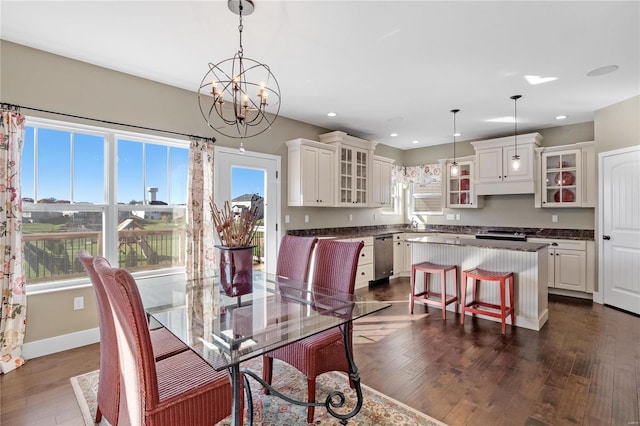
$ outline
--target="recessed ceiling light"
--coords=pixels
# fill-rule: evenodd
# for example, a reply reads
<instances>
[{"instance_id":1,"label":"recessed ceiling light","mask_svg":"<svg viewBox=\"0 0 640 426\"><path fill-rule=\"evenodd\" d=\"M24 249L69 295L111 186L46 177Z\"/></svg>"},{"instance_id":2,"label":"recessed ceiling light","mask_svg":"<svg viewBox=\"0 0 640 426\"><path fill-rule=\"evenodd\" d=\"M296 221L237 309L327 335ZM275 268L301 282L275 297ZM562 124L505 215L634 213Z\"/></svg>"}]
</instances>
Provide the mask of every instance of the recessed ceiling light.
<instances>
[{"instance_id":1,"label":"recessed ceiling light","mask_svg":"<svg viewBox=\"0 0 640 426\"><path fill-rule=\"evenodd\" d=\"M413 144L417 144L420 142L417 140L413 140L412 142Z\"/></svg>"},{"instance_id":2,"label":"recessed ceiling light","mask_svg":"<svg viewBox=\"0 0 640 426\"><path fill-rule=\"evenodd\" d=\"M609 66L605 66L591 70L586 75L590 77L600 76L608 74L613 72L619 69L619 65L607 65Z\"/></svg>"},{"instance_id":3,"label":"recessed ceiling light","mask_svg":"<svg viewBox=\"0 0 640 426\"><path fill-rule=\"evenodd\" d=\"M456 137L462 136L461 135L461 133L457 132L452 135Z\"/></svg>"},{"instance_id":4,"label":"recessed ceiling light","mask_svg":"<svg viewBox=\"0 0 640 426\"><path fill-rule=\"evenodd\" d=\"M545 77L534 75L525 75L524 77L529 84L532 85L536 85L545 83L557 80L557 77Z\"/></svg>"},{"instance_id":5,"label":"recessed ceiling light","mask_svg":"<svg viewBox=\"0 0 640 426\"><path fill-rule=\"evenodd\" d=\"M338 115L334 112L330 112L326 115L328 116L331 117L335 117Z\"/></svg>"},{"instance_id":6,"label":"recessed ceiling light","mask_svg":"<svg viewBox=\"0 0 640 426\"><path fill-rule=\"evenodd\" d=\"M396 137L399 135L396 133L391 133L390 136L392 137Z\"/></svg>"},{"instance_id":7,"label":"recessed ceiling light","mask_svg":"<svg viewBox=\"0 0 640 426\"><path fill-rule=\"evenodd\" d=\"M569 117L566 115L559 115L554 118L557 120L563 120Z\"/></svg>"}]
</instances>

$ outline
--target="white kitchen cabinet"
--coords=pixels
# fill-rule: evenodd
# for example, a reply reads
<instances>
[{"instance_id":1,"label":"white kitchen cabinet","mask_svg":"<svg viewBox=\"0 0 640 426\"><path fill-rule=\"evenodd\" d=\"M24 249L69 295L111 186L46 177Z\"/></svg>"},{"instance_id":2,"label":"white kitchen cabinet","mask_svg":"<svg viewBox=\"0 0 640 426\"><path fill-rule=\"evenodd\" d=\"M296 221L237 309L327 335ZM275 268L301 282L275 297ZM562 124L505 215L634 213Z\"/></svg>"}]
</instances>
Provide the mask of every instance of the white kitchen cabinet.
<instances>
[{"instance_id":1,"label":"white kitchen cabinet","mask_svg":"<svg viewBox=\"0 0 640 426\"><path fill-rule=\"evenodd\" d=\"M451 170L451 161L447 161L446 167L446 208L476 208L481 207L481 199L479 202L475 189L474 156L455 159L459 166L459 171L457 175L452 175Z\"/></svg>"},{"instance_id":2,"label":"white kitchen cabinet","mask_svg":"<svg viewBox=\"0 0 640 426\"><path fill-rule=\"evenodd\" d=\"M530 134L518 135L517 153L520 157L520 165L518 169L513 168L512 158L516 153L515 141L513 136L475 142L471 142L475 150L475 187L477 195L516 194L535 193L535 158L534 147L538 146L542 140L542 136L536 132Z\"/></svg>"},{"instance_id":3,"label":"white kitchen cabinet","mask_svg":"<svg viewBox=\"0 0 640 426\"><path fill-rule=\"evenodd\" d=\"M406 234L402 233L397 233L393 235L393 267L394 277L401 276L405 271L405 247L406 243L404 241Z\"/></svg>"},{"instance_id":4,"label":"white kitchen cabinet","mask_svg":"<svg viewBox=\"0 0 640 426\"><path fill-rule=\"evenodd\" d=\"M355 289L368 287L370 281L374 280L374 258L373 237L369 236L368 237L344 239L339 240L342 241L357 242L361 241L365 244L360 254L356 275Z\"/></svg>"},{"instance_id":5,"label":"white kitchen cabinet","mask_svg":"<svg viewBox=\"0 0 640 426\"><path fill-rule=\"evenodd\" d=\"M372 178L370 207L387 207L392 206L391 188L392 186L392 169L394 160L374 155L372 163Z\"/></svg>"},{"instance_id":6,"label":"white kitchen cabinet","mask_svg":"<svg viewBox=\"0 0 640 426\"><path fill-rule=\"evenodd\" d=\"M588 285L588 273L593 267L591 266L587 267L587 262L588 254L586 241L551 239L528 238L528 242L535 242L548 243L548 287L552 288L585 292L593 292L593 287Z\"/></svg>"},{"instance_id":7,"label":"white kitchen cabinet","mask_svg":"<svg viewBox=\"0 0 640 426\"><path fill-rule=\"evenodd\" d=\"M570 145L536 148L536 155L539 159L537 173L540 177L535 196L535 207L553 208L574 207L595 207L597 197L596 182L596 159L594 142L582 142Z\"/></svg>"},{"instance_id":8,"label":"white kitchen cabinet","mask_svg":"<svg viewBox=\"0 0 640 426\"><path fill-rule=\"evenodd\" d=\"M339 171L338 180L338 201L340 205L347 206L365 206L368 204L369 152L355 148L342 146L339 150L339 161L338 167Z\"/></svg>"},{"instance_id":9,"label":"white kitchen cabinet","mask_svg":"<svg viewBox=\"0 0 640 426\"><path fill-rule=\"evenodd\" d=\"M580 207L582 191L581 184L581 159L582 157L580 149L573 149L571 150L552 152L546 152L542 154L542 159L541 166L542 170L541 181L542 186L541 193L543 207Z\"/></svg>"},{"instance_id":10,"label":"white kitchen cabinet","mask_svg":"<svg viewBox=\"0 0 640 426\"><path fill-rule=\"evenodd\" d=\"M336 147L309 140L299 138L287 142L288 152L288 206L335 206L335 155Z\"/></svg>"},{"instance_id":11,"label":"white kitchen cabinet","mask_svg":"<svg viewBox=\"0 0 640 426\"><path fill-rule=\"evenodd\" d=\"M370 207L370 202L369 198L371 189L371 172L373 157L373 151L378 143L354 137L339 131L319 135L321 142L336 147L337 159L337 186L336 205L343 207Z\"/></svg>"}]
</instances>

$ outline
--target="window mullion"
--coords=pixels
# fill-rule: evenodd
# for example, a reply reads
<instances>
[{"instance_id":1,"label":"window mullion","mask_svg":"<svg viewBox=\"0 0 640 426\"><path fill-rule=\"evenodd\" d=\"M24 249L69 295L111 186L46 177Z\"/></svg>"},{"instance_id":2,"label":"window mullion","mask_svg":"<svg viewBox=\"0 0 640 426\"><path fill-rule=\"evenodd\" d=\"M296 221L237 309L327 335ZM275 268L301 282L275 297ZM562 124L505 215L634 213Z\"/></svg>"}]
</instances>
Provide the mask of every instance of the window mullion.
<instances>
[{"instance_id":1,"label":"window mullion","mask_svg":"<svg viewBox=\"0 0 640 426\"><path fill-rule=\"evenodd\" d=\"M105 195L108 201L104 211L103 220L104 237L103 248L105 257L114 265L118 265L118 244L117 225L118 219L117 196L116 192L117 184L117 141L114 133L107 133L106 156L107 159L104 172L106 176L105 183Z\"/></svg>"}]
</instances>

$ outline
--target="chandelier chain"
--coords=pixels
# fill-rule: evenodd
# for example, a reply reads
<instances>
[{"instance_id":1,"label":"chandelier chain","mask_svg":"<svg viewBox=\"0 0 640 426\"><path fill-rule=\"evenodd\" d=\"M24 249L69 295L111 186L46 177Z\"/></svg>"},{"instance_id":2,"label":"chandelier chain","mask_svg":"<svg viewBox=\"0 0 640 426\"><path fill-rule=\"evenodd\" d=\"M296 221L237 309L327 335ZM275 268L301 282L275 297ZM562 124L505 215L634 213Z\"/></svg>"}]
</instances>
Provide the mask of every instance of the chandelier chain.
<instances>
[{"instance_id":1,"label":"chandelier chain","mask_svg":"<svg viewBox=\"0 0 640 426\"><path fill-rule=\"evenodd\" d=\"M242 2L240 2L239 9L239 23L238 27L239 35L239 56L242 57L243 55L242 34L243 28L242 17L242 13L243 9Z\"/></svg>"}]
</instances>

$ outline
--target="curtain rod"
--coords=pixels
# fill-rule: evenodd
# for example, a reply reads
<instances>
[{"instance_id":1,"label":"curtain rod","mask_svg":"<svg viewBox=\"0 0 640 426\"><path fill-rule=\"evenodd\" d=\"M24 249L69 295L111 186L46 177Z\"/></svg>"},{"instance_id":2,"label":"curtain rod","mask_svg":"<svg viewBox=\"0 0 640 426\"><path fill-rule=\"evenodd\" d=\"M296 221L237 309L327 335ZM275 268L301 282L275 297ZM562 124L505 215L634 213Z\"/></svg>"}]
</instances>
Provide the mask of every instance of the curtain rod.
<instances>
[{"instance_id":1,"label":"curtain rod","mask_svg":"<svg viewBox=\"0 0 640 426\"><path fill-rule=\"evenodd\" d=\"M195 139L207 140L215 144L216 140L215 137L205 137L189 134L167 130L153 128L149 127L134 125L99 119L64 113L36 108L14 104L8 103L0 103L1 107L4 109L8 109L18 111L21 109L25 109L35 111L64 116L69 117L93 121L101 123L115 125L159 132L176 135L184 136Z\"/></svg>"}]
</instances>

